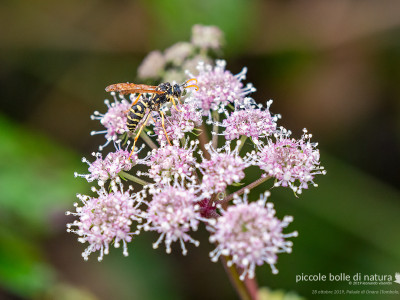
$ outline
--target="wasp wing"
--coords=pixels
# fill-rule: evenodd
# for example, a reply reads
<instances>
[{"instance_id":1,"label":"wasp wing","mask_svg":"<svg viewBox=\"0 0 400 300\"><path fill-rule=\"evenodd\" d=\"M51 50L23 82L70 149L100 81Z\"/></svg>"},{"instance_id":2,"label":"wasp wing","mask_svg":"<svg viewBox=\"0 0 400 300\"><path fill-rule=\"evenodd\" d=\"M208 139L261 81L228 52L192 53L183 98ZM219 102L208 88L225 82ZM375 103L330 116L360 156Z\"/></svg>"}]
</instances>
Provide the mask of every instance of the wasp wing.
<instances>
[{"instance_id":1,"label":"wasp wing","mask_svg":"<svg viewBox=\"0 0 400 300\"><path fill-rule=\"evenodd\" d=\"M141 93L139 94L146 93L162 94L166 92L160 91L149 89L128 89L126 90L122 90L118 92L121 94L130 94Z\"/></svg>"},{"instance_id":2,"label":"wasp wing","mask_svg":"<svg viewBox=\"0 0 400 300\"><path fill-rule=\"evenodd\" d=\"M161 94L165 92L156 90L157 86L146 85L144 84L124 83L116 83L118 84L114 84L107 86L105 90L108 92L114 92L112 91L118 92L121 94L125 94L144 93L152 93Z\"/></svg>"}]
</instances>

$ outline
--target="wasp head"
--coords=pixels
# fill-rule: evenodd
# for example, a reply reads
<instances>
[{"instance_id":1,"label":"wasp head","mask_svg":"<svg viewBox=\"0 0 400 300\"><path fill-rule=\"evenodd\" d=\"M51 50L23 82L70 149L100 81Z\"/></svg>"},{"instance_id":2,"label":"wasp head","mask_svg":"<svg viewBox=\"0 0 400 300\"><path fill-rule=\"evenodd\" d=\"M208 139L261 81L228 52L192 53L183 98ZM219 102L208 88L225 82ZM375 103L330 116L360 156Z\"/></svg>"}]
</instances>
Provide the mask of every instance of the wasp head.
<instances>
[{"instance_id":1,"label":"wasp head","mask_svg":"<svg viewBox=\"0 0 400 300\"><path fill-rule=\"evenodd\" d=\"M172 88L172 94L174 97L179 98L182 96L183 90L179 84L174 84Z\"/></svg>"}]
</instances>

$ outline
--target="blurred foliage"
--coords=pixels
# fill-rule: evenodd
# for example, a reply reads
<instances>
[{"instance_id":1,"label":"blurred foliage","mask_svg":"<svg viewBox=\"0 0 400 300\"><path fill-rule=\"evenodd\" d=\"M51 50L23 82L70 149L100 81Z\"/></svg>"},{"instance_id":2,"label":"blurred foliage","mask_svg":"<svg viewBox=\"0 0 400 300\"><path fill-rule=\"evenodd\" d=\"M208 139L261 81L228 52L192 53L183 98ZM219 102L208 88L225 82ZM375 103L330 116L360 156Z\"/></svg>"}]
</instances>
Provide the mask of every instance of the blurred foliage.
<instances>
[{"instance_id":1,"label":"blurred foliage","mask_svg":"<svg viewBox=\"0 0 400 300\"><path fill-rule=\"evenodd\" d=\"M0 239L0 281L2 286L13 293L17 295L29 298L43 291L54 283L54 273L51 266L44 261L37 241L28 240L21 234L15 230L5 228L4 224L1 224Z\"/></svg>"},{"instance_id":2,"label":"blurred foliage","mask_svg":"<svg viewBox=\"0 0 400 300\"><path fill-rule=\"evenodd\" d=\"M19 230L26 228L41 233L52 231L51 221L48 217L54 212L70 204L71 190L82 187L82 183L76 183L73 177L73 166L80 164L76 160L76 156L61 147L54 144L41 134L30 132L1 117L0 121L2 145L0 149L1 160L0 165L2 171L0 175L0 188L2 192L2 208L9 213L1 219L5 221L11 215L18 220Z\"/></svg>"},{"instance_id":3,"label":"blurred foliage","mask_svg":"<svg viewBox=\"0 0 400 300\"><path fill-rule=\"evenodd\" d=\"M55 282L55 272L45 259L45 254L40 244L46 235L54 231L55 226L58 230L61 224L56 221L52 215L70 203L71 197L71 190L80 186L73 181L71 166L77 165L74 155L61 147L56 146L41 134L30 132L14 124L0 115L0 137L2 141L0 152L1 159L0 164L1 215L0 222L0 251L1 281L9 289L20 296L31 297L43 291Z\"/></svg>"},{"instance_id":4,"label":"blurred foliage","mask_svg":"<svg viewBox=\"0 0 400 300\"><path fill-rule=\"evenodd\" d=\"M159 33L156 35L157 39L154 43L156 47L171 46L171 40L179 41L184 40L188 40L190 33L187 29L196 24L209 25L214 25L220 28L224 32L229 47L224 48L229 54L238 53L246 47L246 41L252 38L248 33L253 31L257 21L254 19L256 7L256 1L238 0L226 0L214 1L212 0L198 1L172 0L168 1L150 0L148 1L142 1L143 4L151 14L155 25L153 25Z\"/></svg>"},{"instance_id":5,"label":"blurred foliage","mask_svg":"<svg viewBox=\"0 0 400 300\"><path fill-rule=\"evenodd\" d=\"M278 290L272 291L268 288L261 288L260 287L258 297L259 295L259 300L305 300L305 298L298 296L296 293L292 292L286 292L282 290Z\"/></svg>"},{"instance_id":6,"label":"blurred foliage","mask_svg":"<svg viewBox=\"0 0 400 300\"><path fill-rule=\"evenodd\" d=\"M55 299L60 300L96 300L97 298L89 292L85 290L81 289L65 284L56 284L58 285L51 286L51 287L43 296L43 300L51 300Z\"/></svg>"}]
</instances>

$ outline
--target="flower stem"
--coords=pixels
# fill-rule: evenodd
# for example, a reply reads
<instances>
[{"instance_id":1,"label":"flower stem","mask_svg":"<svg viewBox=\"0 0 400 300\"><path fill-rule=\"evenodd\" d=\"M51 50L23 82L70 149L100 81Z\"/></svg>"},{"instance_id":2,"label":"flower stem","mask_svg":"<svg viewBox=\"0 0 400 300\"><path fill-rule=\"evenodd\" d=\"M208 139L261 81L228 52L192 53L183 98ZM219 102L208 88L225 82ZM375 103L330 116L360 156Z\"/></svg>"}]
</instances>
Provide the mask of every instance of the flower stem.
<instances>
[{"instance_id":1,"label":"flower stem","mask_svg":"<svg viewBox=\"0 0 400 300\"><path fill-rule=\"evenodd\" d=\"M244 145L246 140L247 140L247 136L246 135L242 135L244 136L241 136L240 141L241 143L238 148L238 154L239 154Z\"/></svg>"},{"instance_id":2,"label":"flower stem","mask_svg":"<svg viewBox=\"0 0 400 300\"><path fill-rule=\"evenodd\" d=\"M153 149L157 149L158 148L157 146L149 136L143 131L140 133L140 137L145 141L147 145Z\"/></svg>"},{"instance_id":3,"label":"flower stem","mask_svg":"<svg viewBox=\"0 0 400 300\"><path fill-rule=\"evenodd\" d=\"M252 278L246 277L244 281L246 287L249 292L250 295L252 299L258 299L258 286L257 282L255 278Z\"/></svg>"},{"instance_id":4,"label":"flower stem","mask_svg":"<svg viewBox=\"0 0 400 300\"><path fill-rule=\"evenodd\" d=\"M241 300L257 300L258 288L256 280L246 277L244 281L240 280L239 275L238 269L235 265L229 266L227 264L227 257L221 256L220 255L220 259L229 278L231 282L239 296Z\"/></svg>"},{"instance_id":5,"label":"flower stem","mask_svg":"<svg viewBox=\"0 0 400 300\"><path fill-rule=\"evenodd\" d=\"M141 185L146 185L150 184L150 183L143 180L135 176L130 174L123 171L122 171L118 173L120 174L119 175Z\"/></svg>"},{"instance_id":6,"label":"flower stem","mask_svg":"<svg viewBox=\"0 0 400 300\"><path fill-rule=\"evenodd\" d=\"M201 132L199 136L199 144L200 148L204 154L204 156L206 159L210 159L210 155L208 151L205 149L205 145L210 142L209 141L209 140L206 133L207 131L206 127L205 127L204 123L200 126Z\"/></svg>"},{"instance_id":7,"label":"flower stem","mask_svg":"<svg viewBox=\"0 0 400 300\"><path fill-rule=\"evenodd\" d=\"M184 134L182 138L181 139L181 143L183 148L186 144L186 138Z\"/></svg>"},{"instance_id":8,"label":"flower stem","mask_svg":"<svg viewBox=\"0 0 400 300\"><path fill-rule=\"evenodd\" d=\"M219 115L218 111L214 111L213 114L214 120L212 132L213 136L212 137L212 144L214 148L217 148L218 146L218 127L217 123L219 122Z\"/></svg>"},{"instance_id":9,"label":"flower stem","mask_svg":"<svg viewBox=\"0 0 400 300\"><path fill-rule=\"evenodd\" d=\"M225 203L231 201L234 197L235 194L238 195L238 196L243 194L247 189L250 190L254 188L271 178L272 177L267 176L266 177L262 177L248 185L237 191L227 196L221 201L218 203Z\"/></svg>"}]
</instances>

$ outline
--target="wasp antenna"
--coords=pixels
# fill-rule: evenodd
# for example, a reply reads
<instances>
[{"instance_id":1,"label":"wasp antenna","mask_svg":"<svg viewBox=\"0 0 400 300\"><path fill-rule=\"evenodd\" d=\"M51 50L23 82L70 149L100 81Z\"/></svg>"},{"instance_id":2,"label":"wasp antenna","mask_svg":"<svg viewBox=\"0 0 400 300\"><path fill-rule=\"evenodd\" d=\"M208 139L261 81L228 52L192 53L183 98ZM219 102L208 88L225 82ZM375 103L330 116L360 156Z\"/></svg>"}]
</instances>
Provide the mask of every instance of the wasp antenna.
<instances>
[{"instance_id":1,"label":"wasp antenna","mask_svg":"<svg viewBox=\"0 0 400 300\"><path fill-rule=\"evenodd\" d=\"M182 84L182 87L186 89L190 87L195 87L197 92L199 89L198 85L197 84L198 82L196 78L192 78L190 79L189 79ZM188 85L189 81L190 82L193 81L196 83L194 84Z\"/></svg>"},{"instance_id":2,"label":"wasp antenna","mask_svg":"<svg viewBox=\"0 0 400 300\"><path fill-rule=\"evenodd\" d=\"M199 89L198 85L194 84L194 85L185 86L185 89L192 87L195 87L196 91L200 90Z\"/></svg>"},{"instance_id":3,"label":"wasp antenna","mask_svg":"<svg viewBox=\"0 0 400 300\"><path fill-rule=\"evenodd\" d=\"M188 79L188 80L184 82L183 86L185 86L191 81L195 81L196 86L198 82L196 78L190 78L192 79Z\"/></svg>"}]
</instances>

